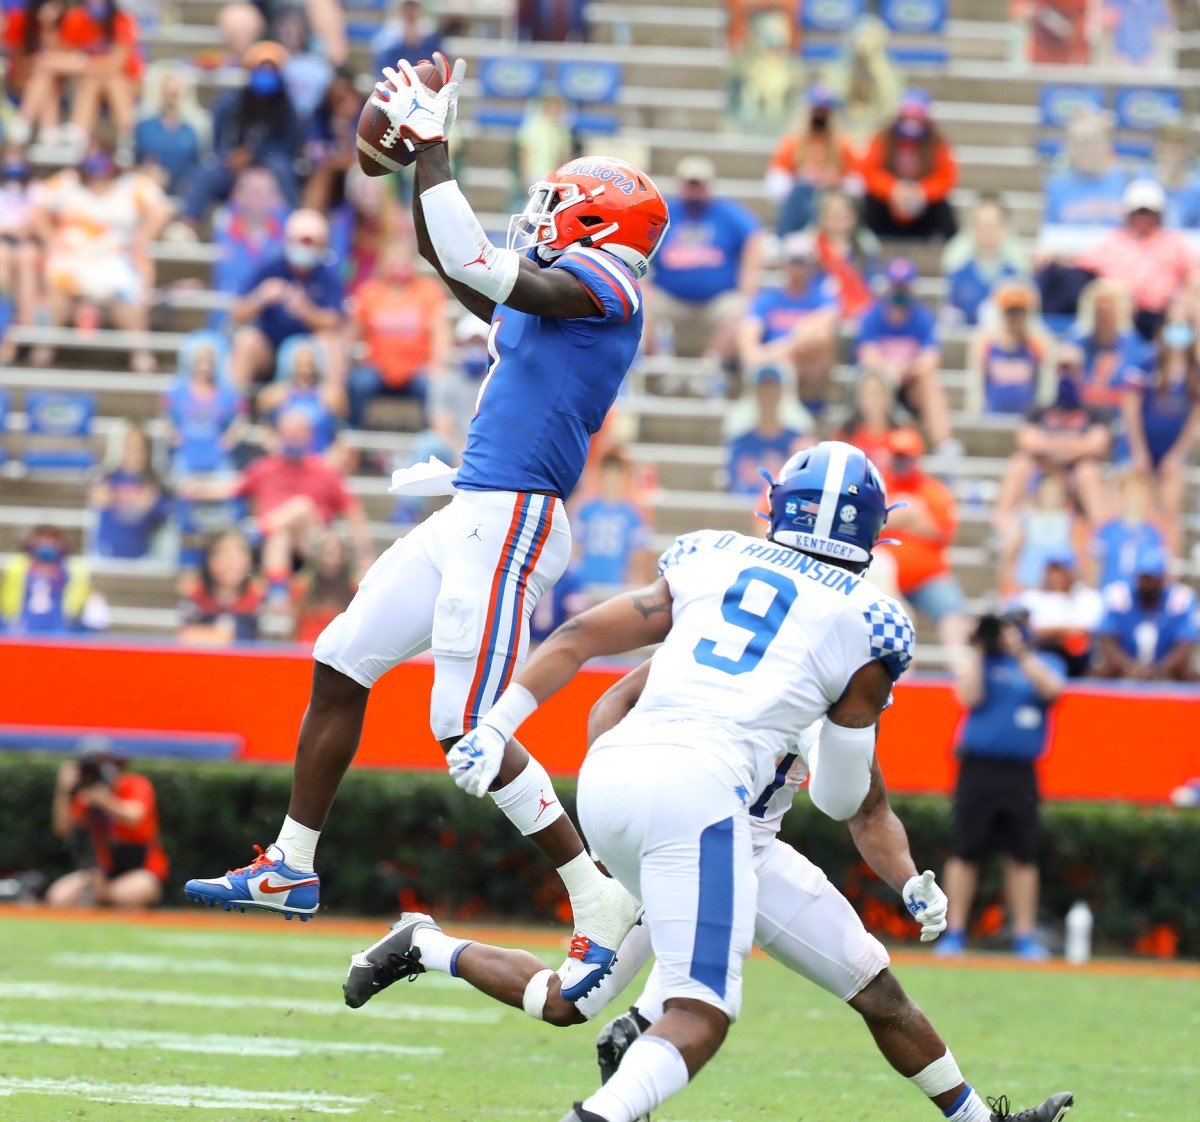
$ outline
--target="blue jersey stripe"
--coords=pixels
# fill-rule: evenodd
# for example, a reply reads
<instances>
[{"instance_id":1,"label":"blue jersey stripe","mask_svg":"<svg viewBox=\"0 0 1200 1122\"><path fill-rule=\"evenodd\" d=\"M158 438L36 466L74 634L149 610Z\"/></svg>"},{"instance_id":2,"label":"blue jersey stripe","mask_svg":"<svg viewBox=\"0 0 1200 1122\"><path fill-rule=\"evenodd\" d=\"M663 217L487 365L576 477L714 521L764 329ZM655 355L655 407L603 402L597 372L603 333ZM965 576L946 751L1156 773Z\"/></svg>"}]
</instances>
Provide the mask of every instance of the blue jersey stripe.
<instances>
[{"instance_id":1,"label":"blue jersey stripe","mask_svg":"<svg viewBox=\"0 0 1200 1122\"><path fill-rule=\"evenodd\" d=\"M501 568L504 574L497 589L496 604L493 613L492 626L487 642L486 652L484 656L485 668L479 691L469 715L470 721L464 731L468 731L478 723L487 675L490 670L490 663L495 654L502 612L501 605L506 594L505 588L521 536L524 532L528 517L528 512L532 496L527 493L522 496L520 518L517 529L501 562Z\"/></svg>"},{"instance_id":2,"label":"blue jersey stripe","mask_svg":"<svg viewBox=\"0 0 1200 1122\"><path fill-rule=\"evenodd\" d=\"M700 836L699 881L697 921L689 976L723 998L726 993L732 932L734 895L734 820L732 816L706 827Z\"/></svg>"}]
</instances>

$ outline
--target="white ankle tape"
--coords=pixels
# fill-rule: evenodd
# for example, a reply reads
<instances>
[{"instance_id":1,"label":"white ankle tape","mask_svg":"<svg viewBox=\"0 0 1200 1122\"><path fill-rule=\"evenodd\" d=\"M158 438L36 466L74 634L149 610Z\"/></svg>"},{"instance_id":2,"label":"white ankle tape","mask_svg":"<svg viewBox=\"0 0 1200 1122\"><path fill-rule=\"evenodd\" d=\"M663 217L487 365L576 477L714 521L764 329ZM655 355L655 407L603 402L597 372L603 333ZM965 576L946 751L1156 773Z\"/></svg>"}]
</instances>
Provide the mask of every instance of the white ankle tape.
<instances>
[{"instance_id":1,"label":"white ankle tape","mask_svg":"<svg viewBox=\"0 0 1200 1122\"><path fill-rule=\"evenodd\" d=\"M554 971L546 969L539 972L532 977L527 985L523 995L523 1008L525 1013L532 1018L539 1021L543 1020L545 1005L548 998L548 986Z\"/></svg>"},{"instance_id":2,"label":"white ankle tape","mask_svg":"<svg viewBox=\"0 0 1200 1122\"><path fill-rule=\"evenodd\" d=\"M525 837L538 832L555 822L563 813L563 809L556 795L550 778L542 765L531 757L525 769L511 783L497 791L490 793L496 804Z\"/></svg>"},{"instance_id":3,"label":"white ankle tape","mask_svg":"<svg viewBox=\"0 0 1200 1122\"><path fill-rule=\"evenodd\" d=\"M956 1087L964 1082L962 1074L951 1052L947 1050L945 1054L909 1079L915 1085L928 1097L932 1098Z\"/></svg>"}]
</instances>

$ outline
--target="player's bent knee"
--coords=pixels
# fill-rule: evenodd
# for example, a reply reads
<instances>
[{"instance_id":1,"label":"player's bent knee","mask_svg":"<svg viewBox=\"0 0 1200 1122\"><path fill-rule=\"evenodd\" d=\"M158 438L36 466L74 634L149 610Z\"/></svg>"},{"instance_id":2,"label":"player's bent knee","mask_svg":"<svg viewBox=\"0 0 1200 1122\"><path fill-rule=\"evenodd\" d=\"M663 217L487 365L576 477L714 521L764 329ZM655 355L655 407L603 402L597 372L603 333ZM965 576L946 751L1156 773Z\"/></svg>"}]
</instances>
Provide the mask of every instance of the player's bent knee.
<instances>
[{"instance_id":1,"label":"player's bent knee","mask_svg":"<svg viewBox=\"0 0 1200 1122\"><path fill-rule=\"evenodd\" d=\"M884 968L847 1003L868 1021L888 1020L902 1014L911 1006L912 1002L890 969Z\"/></svg>"},{"instance_id":2,"label":"player's bent knee","mask_svg":"<svg viewBox=\"0 0 1200 1122\"><path fill-rule=\"evenodd\" d=\"M337 708L365 705L369 692L369 688L361 684L324 659L320 658L318 652L314 651L315 658L313 677L310 694L310 702L318 706Z\"/></svg>"}]
</instances>

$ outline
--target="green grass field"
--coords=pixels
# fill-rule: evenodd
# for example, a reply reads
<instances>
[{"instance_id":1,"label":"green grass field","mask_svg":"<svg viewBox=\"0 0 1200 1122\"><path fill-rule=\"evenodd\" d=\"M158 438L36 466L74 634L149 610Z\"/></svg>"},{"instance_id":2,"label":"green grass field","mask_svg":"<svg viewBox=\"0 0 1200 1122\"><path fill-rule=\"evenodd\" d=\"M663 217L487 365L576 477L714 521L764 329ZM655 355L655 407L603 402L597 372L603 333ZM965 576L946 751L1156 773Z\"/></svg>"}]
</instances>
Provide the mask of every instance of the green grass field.
<instances>
[{"instance_id":1,"label":"green grass field","mask_svg":"<svg viewBox=\"0 0 1200 1122\"><path fill-rule=\"evenodd\" d=\"M348 955L368 941L358 931L188 913L149 925L18 917L0 912L0 1118L7 1122L164 1122L178 1119L285 1120L311 1113L338 1113L352 1118L460 1122L531 1119L555 1122L596 1082L592 1027L556 1031L494 1004L453 979L428 975L396 986L357 1013L342 1007L340 988ZM1200 980L1185 976L1132 976L921 965L904 962L896 971L945 1036L967 1076L986 1095L1008 1094L1015 1108L1063 1088L1077 1092L1076 1122L1143 1118L1163 1122L1193 1122L1200 1093ZM749 962L744 1014L723 1051L691 1088L661 1111L656 1122L861 1122L934 1122L939 1116L920 1094L886 1068L854 1014L768 960ZM538 953L558 961L543 936Z\"/></svg>"}]
</instances>

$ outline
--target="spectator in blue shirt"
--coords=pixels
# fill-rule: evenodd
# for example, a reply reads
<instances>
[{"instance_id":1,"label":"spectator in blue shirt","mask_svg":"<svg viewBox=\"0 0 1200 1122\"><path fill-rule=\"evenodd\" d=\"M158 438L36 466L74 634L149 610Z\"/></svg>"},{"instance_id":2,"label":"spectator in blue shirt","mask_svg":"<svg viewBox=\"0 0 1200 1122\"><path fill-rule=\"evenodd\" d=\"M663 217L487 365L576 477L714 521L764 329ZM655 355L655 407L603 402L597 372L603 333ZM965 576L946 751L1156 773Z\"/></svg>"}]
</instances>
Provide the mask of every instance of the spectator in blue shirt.
<instances>
[{"instance_id":1,"label":"spectator in blue shirt","mask_svg":"<svg viewBox=\"0 0 1200 1122\"><path fill-rule=\"evenodd\" d=\"M1006 207L995 196L983 196L978 203L969 229L962 231L947 244L942 261L942 270L947 286L945 307L961 322L973 326L979 323L980 310L998 283L1029 274L1029 264L1018 239L1009 228L1009 214Z\"/></svg>"},{"instance_id":2,"label":"spectator in blue shirt","mask_svg":"<svg viewBox=\"0 0 1200 1122\"><path fill-rule=\"evenodd\" d=\"M276 352L291 337L311 334L322 338L331 367L341 359L341 342L335 337L344 320L342 279L335 263L328 259L329 227L324 217L313 210L296 210L286 221L283 252L267 257L243 282L241 295L232 308L231 318L236 327L230 359L230 375L235 387L246 393L255 382L269 380L274 372Z\"/></svg>"},{"instance_id":3,"label":"spectator in blue shirt","mask_svg":"<svg viewBox=\"0 0 1200 1122\"><path fill-rule=\"evenodd\" d=\"M274 37L289 53L282 69L288 95L302 124L308 122L324 95L335 73L333 65L324 51L311 49L314 41L306 12L301 7L289 6L279 11L274 20ZM319 40L316 45L323 48ZM389 65L395 65L394 59Z\"/></svg>"},{"instance_id":4,"label":"spectator in blue shirt","mask_svg":"<svg viewBox=\"0 0 1200 1122\"><path fill-rule=\"evenodd\" d=\"M738 355L744 371L765 363L785 361L795 373L801 399L812 412L820 412L828 395L831 372L836 360L839 299L837 282L819 269L814 241L808 233L799 232L788 235L783 244L784 283L782 287L763 289L756 294L738 327Z\"/></svg>"},{"instance_id":5,"label":"spectator in blue shirt","mask_svg":"<svg viewBox=\"0 0 1200 1122\"><path fill-rule=\"evenodd\" d=\"M1153 165L1145 170L1145 176L1156 181L1163 187L1167 201L1163 224L1173 228L1200 229L1200 178L1196 175L1192 158L1192 139L1188 127L1180 121L1171 121L1162 125L1156 134Z\"/></svg>"},{"instance_id":6,"label":"spectator in blue shirt","mask_svg":"<svg viewBox=\"0 0 1200 1122\"><path fill-rule=\"evenodd\" d=\"M244 404L239 394L229 385L224 376L225 355L222 337L210 332L197 332L189 336L180 351L178 375L164 399L164 415L170 427L171 465L173 474L178 477L226 472L233 469L231 454L243 431Z\"/></svg>"},{"instance_id":7,"label":"spectator in blue shirt","mask_svg":"<svg viewBox=\"0 0 1200 1122\"><path fill-rule=\"evenodd\" d=\"M609 454L601 461L600 494L581 506L573 519L579 558L579 578L586 585L622 585L648 579L650 533L642 515L629 498L629 466L620 454Z\"/></svg>"},{"instance_id":8,"label":"spectator in blue shirt","mask_svg":"<svg viewBox=\"0 0 1200 1122\"><path fill-rule=\"evenodd\" d=\"M968 412L994 414L1024 414L1047 397L1053 374L1053 344L1038 315L1037 292L1031 283L1011 279L998 285L993 295L994 321L981 326L972 338L969 359L971 378L966 403Z\"/></svg>"},{"instance_id":9,"label":"spectator in blue shirt","mask_svg":"<svg viewBox=\"0 0 1200 1122\"><path fill-rule=\"evenodd\" d=\"M259 42L246 51L243 61L247 85L224 93L213 106L213 152L193 175L181 217L194 228L207 214L213 204L227 199L240 172L253 164L269 168L288 202L295 203L298 187L294 164L302 139L301 122L287 94L282 72L288 53L276 42Z\"/></svg>"},{"instance_id":10,"label":"spectator in blue shirt","mask_svg":"<svg viewBox=\"0 0 1200 1122\"><path fill-rule=\"evenodd\" d=\"M531 645L540 644L567 621L587 610L590 605L590 598L579 575L578 565L573 562L550 590L540 598L531 616L529 633Z\"/></svg>"},{"instance_id":11,"label":"spectator in blue shirt","mask_svg":"<svg viewBox=\"0 0 1200 1122\"><path fill-rule=\"evenodd\" d=\"M968 713L957 738L960 766L955 795L952 853L942 877L949 903L948 926L934 951L941 956L961 954L966 946L968 921L982 861L1001 855L1014 951L1021 959L1038 960L1050 957L1034 935L1038 897L1039 794L1035 763L1047 747L1047 715L1064 687L1064 665L1056 656L1033 652L1015 619L991 615L979 619L968 656L959 662L955 692Z\"/></svg>"},{"instance_id":12,"label":"spectator in blue shirt","mask_svg":"<svg viewBox=\"0 0 1200 1122\"><path fill-rule=\"evenodd\" d=\"M1150 494L1145 477L1134 471L1124 471L1118 477L1116 483L1119 506L1117 516L1105 522L1096 529L1091 546L1091 558L1097 569L1097 578L1093 583L1101 588L1120 581L1127 581L1133 578L1137 558L1142 550L1148 548L1164 549L1162 533L1149 519Z\"/></svg>"},{"instance_id":13,"label":"spectator in blue shirt","mask_svg":"<svg viewBox=\"0 0 1200 1122\"><path fill-rule=\"evenodd\" d=\"M124 436L119 462L115 468L93 484L90 493L90 505L97 517L92 549L96 556L139 560L149 555L155 535L166 521L169 513L169 502L151 464L151 443L144 429L131 424Z\"/></svg>"},{"instance_id":14,"label":"spectator in blue shirt","mask_svg":"<svg viewBox=\"0 0 1200 1122\"><path fill-rule=\"evenodd\" d=\"M896 258L888 264L885 274L887 285L879 299L860 321L857 343L857 362L861 368L876 370L887 374L896 390L899 402L923 422L936 454L962 450L951 433L948 399L938 377L941 351L935 312L917 299L913 290L918 276L916 268L907 258Z\"/></svg>"},{"instance_id":15,"label":"spectator in blue shirt","mask_svg":"<svg viewBox=\"0 0 1200 1122\"><path fill-rule=\"evenodd\" d=\"M164 188L171 194L180 194L187 186L209 138L208 118L198 105L189 70L180 62L157 64L147 76L143 106L145 114L136 126L134 136L135 161L138 165L153 164L162 170Z\"/></svg>"},{"instance_id":16,"label":"spectator in blue shirt","mask_svg":"<svg viewBox=\"0 0 1200 1122\"><path fill-rule=\"evenodd\" d=\"M1151 681L1198 681L1200 677L1194 664L1194 655L1200 635L1200 614L1195 593L1187 585L1168 581L1166 575L1167 561L1165 551L1155 545L1140 549L1135 559L1133 579L1113 583L1104 589L1105 613L1097 630L1098 650L1093 672L1099 677Z\"/></svg>"},{"instance_id":17,"label":"spectator in blue shirt","mask_svg":"<svg viewBox=\"0 0 1200 1122\"><path fill-rule=\"evenodd\" d=\"M403 59L415 65L420 61L432 59L435 51L445 52L444 42L433 21L426 15L423 5L417 0L403 0L395 17L386 21L370 42L373 70L378 74L386 67L395 67L399 59Z\"/></svg>"},{"instance_id":18,"label":"spectator in blue shirt","mask_svg":"<svg viewBox=\"0 0 1200 1122\"><path fill-rule=\"evenodd\" d=\"M340 423L347 411L346 393L328 379L324 349L319 341L309 336L297 336L288 340L279 350L275 380L259 392L257 400L258 414L275 424L284 413L298 411L308 418L313 432L313 452L326 453L335 442Z\"/></svg>"},{"instance_id":19,"label":"spectator in blue shirt","mask_svg":"<svg viewBox=\"0 0 1200 1122\"><path fill-rule=\"evenodd\" d=\"M1125 214L1122 200L1129 177L1117 162L1106 117L1095 109L1081 109L1067 125L1065 141L1067 167L1047 178L1045 189L1045 223L1075 226L1119 226L1125 223Z\"/></svg>"},{"instance_id":20,"label":"spectator in blue shirt","mask_svg":"<svg viewBox=\"0 0 1200 1122\"><path fill-rule=\"evenodd\" d=\"M271 172L267 168L250 167L239 174L228 204L214 212L211 236L220 253L213 267L213 287L217 292L239 295L246 281L267 257L283 252L284 230L288 209ZM229 316L224 309L210 312L209 327L220 328Z\"/></svg>"},{"instance_id":21,"label":"spectator in blue shirt","mask_svg":"<svg viewBox=\"0 0 1200 1122\"><path fill-rule=\"evenodd\" d=\"M1164 41L1176 32L1175 18L1166 0L1104 0L1104 23L1111 29L1113 57L1116 61L1132 67L1148 67L1156 61L1166 62L1161 57Z\"/></svg>"},{"instance_id":22,"label":"spectator in blue shirt","mask_svg":"<svg viewBox=\"0 0 1200 1122\"><path fill-rule=\"evenodd\" d=\"M775 478L790 456L812 438L811 418L804 428L788 425L782 411L784 388L783 372L778 365L765 364L754 375L754 396L757 415L753 427L733 436L728 443L728 488L731 493L757 497L763 490L763 479L759 472L760 467Z\"/></svg>"},{"instance_id":23,"label":"spectator in blue shirt","mask_svg":"<svg viewBox=\"0 0 1200 1122\"><path fill-rule=\"evenodd\" d=\"M675 168L680 194L667 200L671 226L654 260L645 338L652 353L667 350L669 345L686 355L709 353L725 358L733 357L736 322L758 286L762 254L762 234L758 220L739 202L714 196L715 166L706 156L687 156ZM670 325L665 333L661 325Z\"/></svg>"},{"instance_id":24,"label":"spectator in blue shirt","mask_svg":"<svg viewBox=\"0 0 1200 1122\"><path fill-rule=\"evenodd\" d=\"M1133 328L1132 299L1127 289L1115 281L1097 279L1082 290L1074 326L1058 350L1057 361L1060 370L1071 375L1078 384L1081 398L1085 405L1101 412L1112 421L1119 415L1122 396L1122 381L1128 369L1141 365L1147 352L1152 349Z\"/></svg>"}]
</instances>

